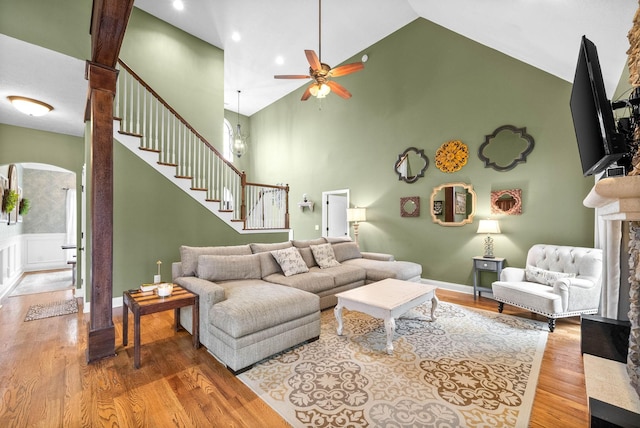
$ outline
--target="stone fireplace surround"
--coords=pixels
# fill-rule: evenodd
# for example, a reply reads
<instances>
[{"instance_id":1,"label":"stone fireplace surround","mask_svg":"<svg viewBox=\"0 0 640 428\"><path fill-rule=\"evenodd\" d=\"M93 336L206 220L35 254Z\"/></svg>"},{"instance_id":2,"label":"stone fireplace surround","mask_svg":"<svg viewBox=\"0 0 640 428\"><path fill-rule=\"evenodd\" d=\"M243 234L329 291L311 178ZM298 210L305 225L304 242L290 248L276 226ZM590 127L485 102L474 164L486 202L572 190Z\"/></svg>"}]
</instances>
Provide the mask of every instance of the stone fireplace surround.
<instances>
[{"instance_id":1,"label":"stone fireplace surround","mask_svg":"<svg viewBox=\"0 0 640 428\"><path fill-rule=\"evenodd\" d=\"M626 369L626 377L621 375L620 379L626 379L627 384L631 384L637 395L640 395L640 175L616 177L605 178L598 181L584 200L584 206L591 208L599 208L598 214L606 221L624 221L629 222L629 265L630 307L628 316L630 323L630 330ZM585 362L585 376L587 376L586 371L587 365ZM634 397L637 403L638 396Z\"/></svg>"}]
</instances>

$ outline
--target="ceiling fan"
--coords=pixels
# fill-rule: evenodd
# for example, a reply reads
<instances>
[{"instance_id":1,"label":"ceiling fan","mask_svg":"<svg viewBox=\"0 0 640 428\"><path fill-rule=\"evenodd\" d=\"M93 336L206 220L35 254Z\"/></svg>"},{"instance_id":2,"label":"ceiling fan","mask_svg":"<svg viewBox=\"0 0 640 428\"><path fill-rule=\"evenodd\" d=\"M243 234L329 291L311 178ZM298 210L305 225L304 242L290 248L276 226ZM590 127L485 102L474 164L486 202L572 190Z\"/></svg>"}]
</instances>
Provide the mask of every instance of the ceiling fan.
<instances>
[{"instance_id":1,"label":"ceiling fan","mask_svg":"<svg viewBox=\"0 0 640 428\"><path fill-rule=\"evenodd\" d=\"M309 99L312 95L318 98L324 98L332 91L343 98L348 99L353 95L343 86L329 79L342 76L364 69L364 65L361 61L332 68L328 64L321 62L321 0L319 0L319 46L318 55L312 50L305 50L305 54L310 66L308 75L275 75L274 78L279 79L306 79L311 78L315 81L306 89L301 98L302 101Z\"/></svg>"}]
</instances>

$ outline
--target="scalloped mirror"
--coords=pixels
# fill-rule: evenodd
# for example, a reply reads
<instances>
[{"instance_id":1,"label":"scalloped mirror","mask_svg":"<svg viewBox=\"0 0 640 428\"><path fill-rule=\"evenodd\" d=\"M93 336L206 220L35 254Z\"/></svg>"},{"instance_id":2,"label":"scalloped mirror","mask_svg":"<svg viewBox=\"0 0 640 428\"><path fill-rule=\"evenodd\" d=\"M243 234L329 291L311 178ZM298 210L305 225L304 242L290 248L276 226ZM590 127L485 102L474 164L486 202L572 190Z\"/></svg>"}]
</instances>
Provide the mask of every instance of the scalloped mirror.
<instances>
[{"instance_id":1,"label":"scalloped mirror","mask_svg":"<svg viewBox=\"0 0 640 428\"><path fill-rule=\"evenodd\" d=\"M395 172L398 174L400 180L410 183L416 182L421 177L423 177L425 172L428 167L429 163L428 157L425 155L424 150L413 147L412 146L399 155L394 167Z\"/></svg>"},{"instance_id":2,"label":"scalloped mirror","mask_svg":"<svg viewBox=\"0 0 640 428\"><path fill-rule=\"evenodd\" d=\"M480 147L478 151L479 158L485 163L485 167L490 167L498 171L507 171L513 169L517 164L526 162L526 158L532 151L534 147L534 140L532 136L526 133L526 127L520 128L510 125L505 125L496 129L492 134L485 136L485 141Z\"/></svg>"},{"instance_id":3,"label":"scalloped mirror","mask_svg":"<svg viewBox=\"0 0 640 428\"><path fill-rule=\"evenodd\" d=\"M430 200L431 214L433 222L445 226L462 226L472 222L475 214L476 200L476 195L472 185L460 182L446 183L436 187L433 189Z\"/></svg>"},{"instance_id":4,"label":"scalloped mirror","mask_svg":"<svg viewBox=\"0 0 640 428\"><path fill-rule=\"evenodd\" d=\"M520 215L522 212L522 204L521 189L508 189L510 190L491 191L491 214Z\"/></svg>"}]
</instances>

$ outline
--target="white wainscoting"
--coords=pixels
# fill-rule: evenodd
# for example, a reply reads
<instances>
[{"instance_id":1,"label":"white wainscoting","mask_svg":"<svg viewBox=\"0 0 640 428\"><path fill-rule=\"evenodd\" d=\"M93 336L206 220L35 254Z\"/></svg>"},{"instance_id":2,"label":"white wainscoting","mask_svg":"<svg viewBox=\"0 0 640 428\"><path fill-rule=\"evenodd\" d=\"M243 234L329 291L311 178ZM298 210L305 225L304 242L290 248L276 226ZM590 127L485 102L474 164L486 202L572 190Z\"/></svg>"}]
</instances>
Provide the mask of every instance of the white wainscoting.
<instances>
[{"instance_id":1,"label":"white wainscoting","mask_svg":"<svg viewBox=\"0 0 640 428\"><path fill-rule=\"evenodd\" d=\"M41 234L28 234L22 235L24 264L24 271L28 272L41 270L70 268L67 264L67 252L60 247L65 244L66 236L64 233L45 233Z\"/></svg>"},{"instance_id":2,"label":"white wainscoting","mask_svg":"<svg viewBox=\"0 0 640 428\"><path fill-rule=\"evenodd\" d=\"M22 265L21 236L16 236L4 240L0 240L0 297L4 296L20 277L23 272Z\"/></svg>"}]
</instances>

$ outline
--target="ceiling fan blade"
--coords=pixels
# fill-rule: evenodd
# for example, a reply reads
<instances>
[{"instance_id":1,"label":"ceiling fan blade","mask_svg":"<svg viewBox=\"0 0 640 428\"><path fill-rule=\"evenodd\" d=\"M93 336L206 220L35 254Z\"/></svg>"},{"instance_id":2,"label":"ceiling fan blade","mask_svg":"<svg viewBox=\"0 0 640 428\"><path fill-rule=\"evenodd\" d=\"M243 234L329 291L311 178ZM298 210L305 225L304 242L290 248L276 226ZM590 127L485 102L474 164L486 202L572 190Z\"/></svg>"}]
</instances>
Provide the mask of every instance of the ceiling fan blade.
<instances>
[{"instance_id":1,"label":"ceiling fan blade","mask_svg":"<svg viewBox=\"0 0 640 428\"><path fill-rule=\"evenodd\" d=\"M355 63L347 64L331 69L330 76L335 77L343 76L364 69L364 64L361 62L357 62Z\"/></svg>"},{"instance_id":2,"label":"ceiling fan blade","mask_svg":"<svg viewBox=\"0 0 640 428\"><path fill-rule=\"evenodd\" d=\"M274 78L277 79L306 79L312 77L308 75L274 75Z\"/></svg>"},{"instance_id":3,"label":"ceiling fan blade","mask_svg":"<svg viewBox=\"0 0 640 428\"><path fill-rule=\"evenodd\" d=\"M319 59L314 50L305 50L305 54L310 65L313 71L318 70L322 68L322 67Z\"/></svg>"},{"instance_id":4,"label":"ceiling fan blade","mask_svg":"<svg viewBox=\"0 0 640 428\"><path fill-rule=\"evenodd\" d=\"M345 88L341 85L337 83L334 81L327 81L326 83L332 90L334 92L341 97L347 99L351 98L352 94Z\"/></svg>"},{"instance_id":5,"label":"ceiling fan blade","mask_svg":"<svg viewBox=\"0 0 640 428\"><path fill-rule=\"evenodd\" d=\"M303 94L301 98L301 101L305 101L310 98L311 94L310 89L311 91L311 86L312 88L315 84L308 86L307 88Z\"/></svg>"}]
</instances>

